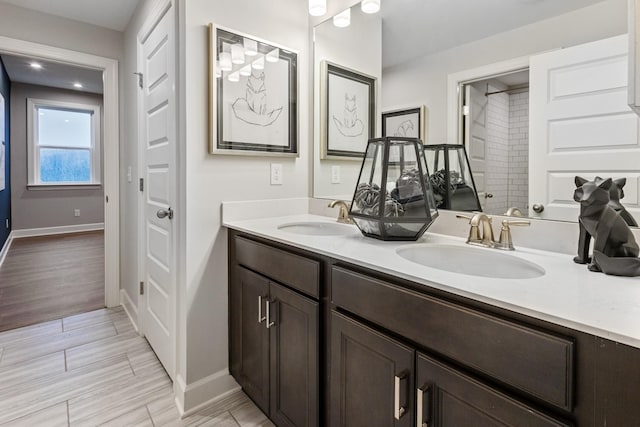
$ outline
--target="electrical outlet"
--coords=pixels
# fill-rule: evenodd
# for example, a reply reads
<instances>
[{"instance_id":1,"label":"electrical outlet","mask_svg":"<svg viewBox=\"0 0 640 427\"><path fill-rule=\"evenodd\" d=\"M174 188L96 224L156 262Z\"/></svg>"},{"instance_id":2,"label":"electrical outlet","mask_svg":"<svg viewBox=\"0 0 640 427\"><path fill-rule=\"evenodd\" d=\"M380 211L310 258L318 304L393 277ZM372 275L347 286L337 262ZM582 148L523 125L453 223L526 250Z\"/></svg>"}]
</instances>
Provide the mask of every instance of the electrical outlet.
<instances>
[{"instance_id":1,"label":"electrical outlet","mask_svg":"<svg viewBox=\"0 0 640 427\"><path fill-rule=\"evenodd\" d=\"M340 166L336 165L333 165L331 169L331 183L334 184L338 184L341 182L340 173Z\"/></svg>"},{"instance_id":2,"label":"electrical outlet","mask_svg":"<svg viewBox=\"0 0 640 427\"><path fill-rule=\"evenodd\" d=\"M283 164L273 163L271 165L271 177L270 181L271 185L282 185L283 183Z\"/></svg>"},{"instance_id":3,"label":"electrical outlet","mask_svg":"<svg viewBox=\"0 0 640 427\"><path fill-rule=\"evenodd\" d=\"M74 209L74 217L80 217L80 209Z\"/></svg>"}]
</instances>

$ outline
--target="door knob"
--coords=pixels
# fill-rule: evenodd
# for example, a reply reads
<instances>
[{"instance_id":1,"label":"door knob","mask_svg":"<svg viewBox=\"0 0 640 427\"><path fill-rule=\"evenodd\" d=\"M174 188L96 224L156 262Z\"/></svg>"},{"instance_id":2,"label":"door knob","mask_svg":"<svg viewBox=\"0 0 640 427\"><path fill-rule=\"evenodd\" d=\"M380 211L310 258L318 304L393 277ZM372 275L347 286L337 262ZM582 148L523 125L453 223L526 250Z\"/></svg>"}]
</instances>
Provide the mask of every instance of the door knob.
<instances>
[{"instance_id":1,"label":"door knob","mask_svg":"<svg viewBox=\"0 0 640 427\"><path fill-rule=\"evenodd\" d=\"M158 210L156 214L158 218L162 219L166 217L167 217L171 220L172 219L174 214L174 213L170 206L169 208L165 210L163 209Z\"/></svg>"},{"instance_id":2,"label":"door knob","mask_svg":"<svg viewBox=\"0 0 640 427\"><path fill-rule=\"evenodd\" d=\"M544 211L544 205L540 204L534 204L532 207L533 211L537 213L540 213Z\"/></svg>"}]
</instances>

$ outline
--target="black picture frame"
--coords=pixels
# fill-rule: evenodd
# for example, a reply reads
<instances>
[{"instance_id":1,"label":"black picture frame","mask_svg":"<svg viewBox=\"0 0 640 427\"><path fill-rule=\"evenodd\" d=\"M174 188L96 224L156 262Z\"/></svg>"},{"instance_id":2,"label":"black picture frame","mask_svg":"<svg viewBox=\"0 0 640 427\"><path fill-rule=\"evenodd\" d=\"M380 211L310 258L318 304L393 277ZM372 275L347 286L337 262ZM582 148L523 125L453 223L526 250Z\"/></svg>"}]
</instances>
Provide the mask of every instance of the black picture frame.
<instances>
[{"instance_id":1,"label":"black picture frame","mask_svg":"<svg viewBox=\"0 0 640 427\"><path fill-rule=\"evenodd\" d=\"M384 112L382 114L382 137L404 137L419 138L423 144L426 144L426 106L419 106L419 107L400 109Z\"/></svg>"},{"instance_id":2,"label":"black picture frame","mask_svg":"<svg viewBox=\"0 0 640 427\"><path fill-rule=\"evenodd\" d=\"M333 159L360 160L364 155L368 140L375 136L376 122L376 78L354 70L326 61L321 62L321 154L321 159ZM365 108L365 114L360 113Z\"/></svg>"},{"instance_id":3,"label":"black picture frame","mask_svg":"<svg viewBox=\"0 0 640 427\"><path fill-rule=\"evenodd\" d=\"M253 36L210 25L210 42L211 46L209 59L210 103L209 152L213 154L286 156L299 156L298 131L298 79L297 52L283 46L268 42ZM229 51L232 45L244 46L246 39L256 43L258 55L249 57L245 55L246 62L239 64L233 63L231 71L222 71L219 64L221 53ZM271 58L277 58L275 63L269 61L268 53L276 53ZM262 61L262 68L253 67L256 61ZM236 73L236 81L230 81L229 75ZM248 68L250 75L239 74Z\"/></svg>"}]
</instances>

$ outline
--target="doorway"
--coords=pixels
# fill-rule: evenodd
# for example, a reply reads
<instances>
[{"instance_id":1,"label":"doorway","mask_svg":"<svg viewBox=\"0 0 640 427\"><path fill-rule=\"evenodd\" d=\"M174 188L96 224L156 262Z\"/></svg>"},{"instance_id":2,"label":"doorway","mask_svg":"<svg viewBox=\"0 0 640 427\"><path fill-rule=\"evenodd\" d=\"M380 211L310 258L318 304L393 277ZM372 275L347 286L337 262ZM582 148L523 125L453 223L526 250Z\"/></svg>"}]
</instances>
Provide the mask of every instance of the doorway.
<instances>
[{"instance_id":1,"label":"doorway","mask_svg":"<svg viewBox=\"0 0 640 427\"><path fill-rule=\"evenodd\" d=\"M469 157L483 212L491 214L505 214L509 211L527 214L529 206L528 188L529 184L528 164L529 142L528 134L529 122L529 70L524 70L465 83L462 87L463 100L461 113L462 131L461 141L465 144Z\"/></svg>"},{"instance_id":2,"label":"doorway","mask_svg":"<svg viewBox=\"0 0 640 427\"><path fill-rule=\"evenodd\" d=\"M103 140L104 154L102 158L103 170L102 186L104 190L104 305L109 308L120 304L119 288L119 131L118 108L118 62L112 59L10 38L0 36L0 53L49 61L102 71L104 88L103 99Z\"/></svg>"}]
</instances>

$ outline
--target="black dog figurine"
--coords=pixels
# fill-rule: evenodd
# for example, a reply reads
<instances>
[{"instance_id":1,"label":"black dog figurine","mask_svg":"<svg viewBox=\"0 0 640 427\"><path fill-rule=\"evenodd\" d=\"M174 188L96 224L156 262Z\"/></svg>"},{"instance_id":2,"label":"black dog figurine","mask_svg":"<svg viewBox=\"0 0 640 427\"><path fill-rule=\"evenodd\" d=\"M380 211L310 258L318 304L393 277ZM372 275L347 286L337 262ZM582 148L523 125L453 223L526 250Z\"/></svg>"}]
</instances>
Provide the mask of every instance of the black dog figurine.
<instances>
[{"instance_id":1,"label":"black dog figurine","mask_svg":"<svg viewBox=\"0 0 640 427\"><path fill-rule=\"evenodd\" d=\"M590 263L588 267L590 271L601 271L606 274L622 276L640 276L640 268L639 247L626 221L609 205L610 199L610 190L613 183L611 179L591 181L576 176L575 183L577 188L574 194L574 200L580 203L578 255L573 259L577 263L583 264ZM594 237L594 247L593 258L589 257L590 238Z\"/></svg>"}]
</instances>

